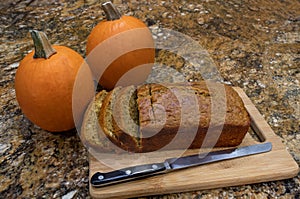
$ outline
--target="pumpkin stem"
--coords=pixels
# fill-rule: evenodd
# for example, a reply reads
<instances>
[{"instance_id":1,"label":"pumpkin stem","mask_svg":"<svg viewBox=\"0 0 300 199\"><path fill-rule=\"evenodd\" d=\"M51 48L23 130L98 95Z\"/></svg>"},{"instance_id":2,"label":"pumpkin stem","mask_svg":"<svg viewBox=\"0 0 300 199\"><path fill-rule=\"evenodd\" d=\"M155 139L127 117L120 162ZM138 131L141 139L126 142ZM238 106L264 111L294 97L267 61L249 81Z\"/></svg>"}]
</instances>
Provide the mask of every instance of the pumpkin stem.
<instances>
[{"instance_id":1,"label":"pumpkin stem","mask_svg":"<svg viewBox=\"0 0 300 199\"><path fill-rule=\"evenodd\" d=\"M104 3L103 2L102 7L106 15L106 19L109 21L111 21L115 20L120 19L122 15L120 13L117 9L112 2L109 1Z\"/></svg>"},{"instance_id":2,"label":"pumpkin stem","mask_svg":"<svg viewBox=\"0 0 300 199\"><path fill-rule=\"evenodd\" d=\"M56 53L56 50L53 48L52 47L45 33L40 31L34 30L30 30L30 33L33 40L35 49L34 58L43 58L47 59L51 56Z\"/></svg>"}]
</instances>

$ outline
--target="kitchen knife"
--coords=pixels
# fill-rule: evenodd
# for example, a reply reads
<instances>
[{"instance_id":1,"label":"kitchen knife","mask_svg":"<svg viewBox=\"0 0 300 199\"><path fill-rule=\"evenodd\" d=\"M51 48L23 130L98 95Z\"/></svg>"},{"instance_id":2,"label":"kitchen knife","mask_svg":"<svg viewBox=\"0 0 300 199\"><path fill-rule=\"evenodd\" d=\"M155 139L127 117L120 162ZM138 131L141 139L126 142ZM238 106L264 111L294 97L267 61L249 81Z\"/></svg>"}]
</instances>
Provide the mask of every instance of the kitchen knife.
<instances>
[{"instance_id":1,"label":"kitchen knife","mask_svg":"<svg viewBox=\"0 0 300 199\"><path fill-rule=\"evenodd\" d=\"M132 180L149 176L186 168L224 160L232 159L271 151L273 145L269 142L248 146L236 148L210 152L206 154L198 154L194 155L175 158L166 159L165 162L140 165L125 168L105 173L97 172L92 176L91 181L92 186L99 187Z\"/></svg>"}]
</instances>

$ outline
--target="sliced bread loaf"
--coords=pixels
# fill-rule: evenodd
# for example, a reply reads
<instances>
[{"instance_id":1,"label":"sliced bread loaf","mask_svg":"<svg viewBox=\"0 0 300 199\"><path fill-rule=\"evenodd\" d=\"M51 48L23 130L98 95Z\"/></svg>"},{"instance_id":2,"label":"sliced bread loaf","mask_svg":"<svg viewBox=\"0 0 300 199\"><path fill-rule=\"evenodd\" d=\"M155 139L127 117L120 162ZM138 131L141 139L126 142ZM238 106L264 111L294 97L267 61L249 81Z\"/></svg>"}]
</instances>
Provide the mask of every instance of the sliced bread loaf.
<instances>
[{"instance_id":1,"label":"sliced bread loaf","mask_svg":"<svg viewBox=\"0 0 300 199\"><path fill-rule=\"evenodd\" d=\"M194 83L156 84L147 84L136 87L132 86L122 88L118 87L107 93L103 91L96 96L96 106L91 104L88 110L95 109L99 111L98 120L104 134L96 136L97 129L88 125L92 120L90 116L98 112L87 113L84 120L86 128L85 131L89 131L89 134L84 133L85 141L96 147L98 146L111 148L111 142L117 148L132 152L146 152L155 151L163 148L167 150L172 149L200 148L204 144L206 146L227 147L239 145L242 141L250 126L250 118L239 95L229 86L217 83L199 82ZM108 142L102 142L103 137L107 137Z\"/></svg>"}]
</instances>

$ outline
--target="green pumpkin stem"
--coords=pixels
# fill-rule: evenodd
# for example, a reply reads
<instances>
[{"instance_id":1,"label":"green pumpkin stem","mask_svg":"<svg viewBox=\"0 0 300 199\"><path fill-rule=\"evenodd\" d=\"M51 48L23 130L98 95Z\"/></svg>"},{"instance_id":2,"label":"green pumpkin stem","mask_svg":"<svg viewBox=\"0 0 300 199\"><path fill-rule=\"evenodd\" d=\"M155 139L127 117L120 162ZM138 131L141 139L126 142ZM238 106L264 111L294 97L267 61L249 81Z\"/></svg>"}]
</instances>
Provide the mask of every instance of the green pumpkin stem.
<instances>
[{"instance_id":1,"label":"green pumpkin stem","mask_svg":"<svg viewBox=\"0 0 300 199\"><path fill-rule=\"evenodd\" d=\"M43 58L47 59L51 56L56 53L56 51L51 45L45 33L40 31L34 30L30 30L30 33L33 40L35 49L34 58Z\"/></svg>"},{"instance_id":2,"label":"green pumpkin stem","mask_svg":"<svg viewBox=\"0 0 300 199\"><path fill-rule=\"evenodd\" d=\"M103 2L102 7L106 15L106 17L107 21L111 21L115 20L120 19L122 15L120 13L117 9L112 2L109 1L104 3Z\"/></svg>"}]
</instances>

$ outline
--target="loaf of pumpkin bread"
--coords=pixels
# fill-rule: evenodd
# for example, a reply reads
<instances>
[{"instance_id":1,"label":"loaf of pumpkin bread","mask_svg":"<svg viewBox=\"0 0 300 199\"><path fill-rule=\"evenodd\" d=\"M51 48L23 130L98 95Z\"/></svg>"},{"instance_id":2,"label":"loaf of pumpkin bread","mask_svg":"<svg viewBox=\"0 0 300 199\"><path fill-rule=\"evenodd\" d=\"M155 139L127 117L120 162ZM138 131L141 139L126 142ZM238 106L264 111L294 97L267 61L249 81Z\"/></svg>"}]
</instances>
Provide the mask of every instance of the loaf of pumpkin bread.
<instances>
[{"instance_id":1,"label":"loaf of pumpkin bread","mask_svg":"<svg viewBox=\"0 0 300 199\"><path fill-rule=\"evenodd\" d=\"M122 88L118 87L109 92L104 98L96 98L96 100L102 101L102 107L97 106L98 120L102 131L98 131L98 138L106 137L111 141L112 145L116 146L125 151L136 152L148 152L160 150L185 149L189 148L192 149L203 147L230 147L239 145L242 141L250 126L250 118L245 108L242 100L232 87L223 84L203 81L204 82L188 83L158 84L147 84L139 86L131 86ZM91 137L87 134L94 134L95 129L85 127L84 137ZM101 145L97 140L100 149L108 144ZM103 151L109 151L109 149L103 149Z\"/></svg>"}]
</instances>

